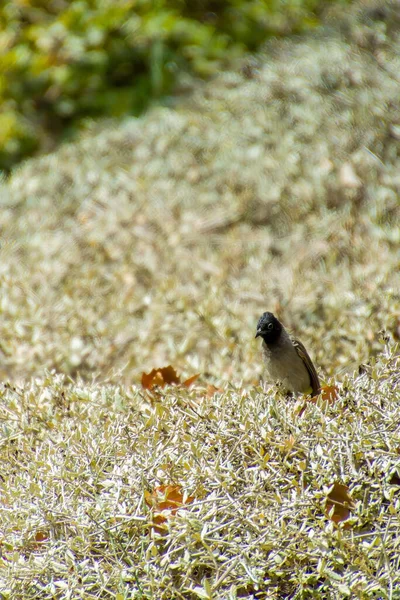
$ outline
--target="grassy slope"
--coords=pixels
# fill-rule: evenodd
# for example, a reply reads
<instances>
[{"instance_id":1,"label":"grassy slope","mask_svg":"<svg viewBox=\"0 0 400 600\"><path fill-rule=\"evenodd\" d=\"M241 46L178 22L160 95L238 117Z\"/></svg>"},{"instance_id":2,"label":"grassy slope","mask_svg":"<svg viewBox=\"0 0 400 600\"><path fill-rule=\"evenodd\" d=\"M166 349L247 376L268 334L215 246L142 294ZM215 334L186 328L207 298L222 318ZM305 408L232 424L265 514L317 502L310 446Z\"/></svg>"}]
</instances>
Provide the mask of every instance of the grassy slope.
<instances>
[{"instance_id":1,"label":"grassy slope","mask_svg":"<svg viewBox=\"0 0 400 600\"><path fill-rule=\"evenodd\" d=\"M2 389L2 562L0 591L10 597L64 598L166 598L397 597L389 591L400 583L396 553L400 507L394 474L400 448L398 362L392 335L400 312L399 216L399 37L365 15L362 20L318 38L273 44L251 67L221 76L172 109L163 109L94 134L45 158L27 162L2 188L1 341L3 378L18 383ZM300 417L300 403L285 401L272 389L266 394L257 386L262 370L258 343L253 339L256 320L265 308L277 312L310 349L322 375L341 383L341 398L334 406L309 405ZM160 539L148 525L150 514L143 500L144 491L172 481L181 484L195 499ZM184 374L202 373L201 381L220 385L225 391L209 398L200 385L191 391L174 388L149 401L137 386L141 371L172 362ZM356 503L349 530L338 529L324 516L323 499L334 481L347 484ZM353 375L362 362L372 363L363 375ZM45 368L79 379L74 384Z\"/></svg>"}]
</instances>

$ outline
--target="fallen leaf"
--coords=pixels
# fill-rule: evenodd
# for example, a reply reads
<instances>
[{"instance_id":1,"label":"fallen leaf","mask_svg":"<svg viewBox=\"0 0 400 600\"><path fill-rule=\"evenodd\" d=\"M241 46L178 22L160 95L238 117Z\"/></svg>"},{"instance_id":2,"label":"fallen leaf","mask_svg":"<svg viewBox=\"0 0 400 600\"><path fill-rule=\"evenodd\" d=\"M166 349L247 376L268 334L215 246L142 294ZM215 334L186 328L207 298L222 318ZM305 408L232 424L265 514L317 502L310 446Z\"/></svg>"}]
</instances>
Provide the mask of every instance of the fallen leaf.
<instances>
[{"instance_id":1,"label":"fallen leaf","mask_svg":"<svg viewBox=\"0 0 400 600\"><path fill-rule=\"evenodd\" d=\"M354 502L348 491L350 489L346 485L336 482L332 486L325 500L325 515L334 522L339 523L347 520L350 516L351 510L354 509Z\"/></svg>"},{"instance_id":2,"label":"fallen leaf","mask_svg":"<svg viewBox=\"0 0 400 600\"><path fill-rule=\"evenodd\" d=\"M218 388L211 384L208 384L207 387L206 394L208 398L212 397L217 393L223 393L223 390L220 388Z\"/></svg>"},{"instance_id":3,"label":"fallen leaf","mask_svg":"<svg viewBox=\"0 0 400 600\"><path fill-rule=\"evenodd\" d=\"M42 543L48 540L49 538L48 533L44 531L37 531L35 535L35 541L38 543Z\"/></svg>"},{"instance_id":4,"label":"fallen leaf","mask_svg":"<svg viewBox=\"0 0 400 600\"><path fill-rule=\"evenodd\" d=\"M156 386L163 387L168 384L180 384L180 378L173 367L170 365L168 366L157 369L153 369L150 373L146 374L143 371L141 381L142 387L149 390Z\"/></svg>"},{"instance_id":5,"label":"fallen leaf","mask_svg":"<svg viewBox=\"0 0 400 600\"><path fill-rule=\"evenodd\" d=\"M49 532L44 530L39 530L35 532L35 534L30 539L28 544L27 545L26 549L30 551L38 550L42 548L44 543L48 542L49 540Z\"/></svg>"},{"instance_id":6,"label":"fallen leaf","mask_svg":"<svg viewBox=\"0 0 400 600\"><path fill-rule=\"evenodd\" d=\"M182 487L179 485L162 485L157 487L151 492L146 490L144 493L144 497L146 504L153 510L151 526L157 533L164 533L168 529L165 522L176 514L177 510L183 508L194 500L194 496L189 496L185 497L182 493Z\"/></svg>"},{"instance_id":7,"label":"fallen leaf","mask_svg":"<svg viewBox=\"0 0 400 600\"><path fill-rule=\"evenodd\" d=\"M149 390L155 387L162 387L173 384L178 385L180 384L188 388L197 380L200 374L195 374L183 382L173 367L169 365L170 366L154 369L149 373L142 373L141 382L143 388Z\"/></svg>"},{"instance_id":8,"label":"fallen leaf","mask_svg":"<svg viewBox=\"0 0 400 600\"><path fill-rule=\"evenodd\" d=\"M332 403L336 400L338 399L338 394L339 390L337 386L333 385L329 385L321 387L321 392L320 392L322 399L323 400L329 402L327 403Z\"/></svg>"},{"instance_id":9,"label":"fallen leaf","mask_svg":"<svg viewBox=\"0 0 400 600\"><path fill-rule=\"evenodd\" d=\"M305 410L308 403L316 404L320 396L322 400L331 404L338 399L338 395L339 389L336 385L328 385L321 387L320 394L315 396L305 398L305 400L298 414L299 417L302 416Z\"/></svg>"},{"instance_id":10,"label":"fallen leaf","mask_svg":"<svg viewBox=\"0 0 400 600\"><path fill-rule=\"evenodd\" d=\"M185 380L182 385L188 388L199 378L200 374L201 373L198 373Z\"/></svg>"},{"instance_id":11,"label":"fallen leaf","mask_svg":"<svg viewBox=\"0 0 400 600\"><path fill-rule=\"evenodd\" d=\"M185 507L189 503L193 502L194 498L193 496L185 496L182 492L182 487L179 485L162 485L157 487L151 492L146 490L144 493L145 503L157 513L168 511L165 515L165 518L169 518L174 515L179 508Z\"/></svg>"}]
</instances>

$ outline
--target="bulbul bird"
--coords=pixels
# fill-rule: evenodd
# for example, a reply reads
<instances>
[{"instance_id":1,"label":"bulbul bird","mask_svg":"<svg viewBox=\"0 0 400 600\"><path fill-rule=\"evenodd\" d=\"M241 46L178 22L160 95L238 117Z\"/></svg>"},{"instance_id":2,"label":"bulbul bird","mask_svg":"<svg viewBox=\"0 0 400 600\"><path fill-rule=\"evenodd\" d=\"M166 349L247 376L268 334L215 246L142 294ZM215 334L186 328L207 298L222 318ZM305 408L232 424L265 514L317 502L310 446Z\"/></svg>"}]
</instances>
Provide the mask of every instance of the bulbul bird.
<instances>
[{"instance_id":1,"label":"bulbul bird","mask_svg":"<svg viewBox=\"0 0 400 600\"><path fill-rule=\"evenodd\" d=\"M275 382L280 382L289 392L318 395L321 389L319 379L315 368L303 344L290 336L278 319L270 312L264 312L260 318L257 325L256 337L262 337L263 341L262 346L263 354L269 378Z\"/></svg>"}]
</instances>

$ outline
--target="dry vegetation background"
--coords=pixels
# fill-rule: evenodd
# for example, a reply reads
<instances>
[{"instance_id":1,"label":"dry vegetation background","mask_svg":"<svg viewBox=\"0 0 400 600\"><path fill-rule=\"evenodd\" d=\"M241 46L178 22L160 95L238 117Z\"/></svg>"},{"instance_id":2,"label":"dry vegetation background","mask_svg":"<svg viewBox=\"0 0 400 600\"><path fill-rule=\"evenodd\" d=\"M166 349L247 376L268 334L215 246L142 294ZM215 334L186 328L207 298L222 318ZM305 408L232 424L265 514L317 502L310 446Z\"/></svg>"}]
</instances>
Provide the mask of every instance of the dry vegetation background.
<instances>
[{"instance_id":1,"label":"dry vegetation background","mask_svg":"<svg viewBox=\"0 0 400 600\"><path fill-rule=\"evenodd\" d=\"M0 334L2 379L1 398L1 556L0 592L3 598L399 598L399 381L398 348L400 304L400 202L400 72L399 3L393 1L380 10L364 9L331 22L318 36L271 42L264 53L205 84L198 84L172 108L160 108L112 127L99 129L45 157L28 161L1 184ZM338 382L342 394L335 404L308 405L305 409L257 386L262 373L258 340L253 340L257 318L265 310L273 310L306 344L324 380ZM192 496L187 505L165 521L163 533L150 525L155 514L144 494L171 483ZM171 387L150 398L140 387L140 373L172 363L185 377L200 372L198 384L189 389ZM324 502L333 483L347 485L353 502L350 518L337 527L326 515ZM205 392L208 383L224 390L213 395Z\"/></svg>"}]
</instances>

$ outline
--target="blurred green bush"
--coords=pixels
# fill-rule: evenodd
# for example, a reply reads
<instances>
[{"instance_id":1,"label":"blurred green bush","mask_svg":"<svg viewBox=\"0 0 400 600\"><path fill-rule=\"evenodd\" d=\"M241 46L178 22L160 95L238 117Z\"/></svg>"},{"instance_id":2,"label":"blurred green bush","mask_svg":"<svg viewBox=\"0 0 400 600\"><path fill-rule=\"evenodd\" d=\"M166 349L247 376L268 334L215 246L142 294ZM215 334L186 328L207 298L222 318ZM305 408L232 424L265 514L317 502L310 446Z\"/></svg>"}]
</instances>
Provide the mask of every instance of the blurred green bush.
<instances>
[{"instance_id":1,"label":"blurred green bush","mask_svg":"<svg viewBox=\"0 0 400 600\"><path fill-rule=\"evenodd\" d=\"M304 30L317 24L319 13L326 3L316 0L40 0L14 0L0 3L0 169L9 169L18 161L37 150L49 150L56 141L65 139L78 130L84 119L100 116L117 117L128 114L140 114L152 100L169 93L183 71L203 77L209 76L233 59L258 48L270 35L283 35Z\"/></svg>"}]
</instances>

